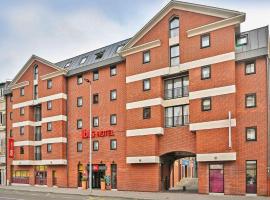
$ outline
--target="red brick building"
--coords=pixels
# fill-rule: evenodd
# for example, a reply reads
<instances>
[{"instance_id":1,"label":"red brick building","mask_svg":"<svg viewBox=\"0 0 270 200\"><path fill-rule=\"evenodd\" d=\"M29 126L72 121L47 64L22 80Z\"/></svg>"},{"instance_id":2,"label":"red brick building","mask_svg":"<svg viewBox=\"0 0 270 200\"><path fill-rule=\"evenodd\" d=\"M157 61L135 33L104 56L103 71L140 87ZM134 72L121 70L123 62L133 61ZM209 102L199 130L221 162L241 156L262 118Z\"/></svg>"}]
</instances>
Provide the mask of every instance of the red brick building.
<instances>
[{"instance_id":1,"label":"red brick building","mask_svg":"<svg viewBox=\"0 0 270 200\"><path fill-rule=\"evenodd\" d=\"M240 24L245 21L245 13L219 8L175 1L171 1L137 33L132 38L56 63L52 63L36 56L32 56L13 80L6 92L7 102L7 136L8 140L7 179L9 183L69 187L80 187L82 174L89 170L89 139L82 137L82 133L87 133L90 121L93 126L92 138L93 142L93 188L100 188L100 180L105 175L110 176L111 188L121 190L148 191L161 191L170 187L170 176L173 164L176 160L187 157L195 157L197 162L198 185L199 193L250 194L269 195L269 121L268 117L269 59L268 26L245 32L240 32ZM89 110L90 98L92 110L91 119ZM93 96L90 97L90 83Z\"/></svg>"}]
</instances>

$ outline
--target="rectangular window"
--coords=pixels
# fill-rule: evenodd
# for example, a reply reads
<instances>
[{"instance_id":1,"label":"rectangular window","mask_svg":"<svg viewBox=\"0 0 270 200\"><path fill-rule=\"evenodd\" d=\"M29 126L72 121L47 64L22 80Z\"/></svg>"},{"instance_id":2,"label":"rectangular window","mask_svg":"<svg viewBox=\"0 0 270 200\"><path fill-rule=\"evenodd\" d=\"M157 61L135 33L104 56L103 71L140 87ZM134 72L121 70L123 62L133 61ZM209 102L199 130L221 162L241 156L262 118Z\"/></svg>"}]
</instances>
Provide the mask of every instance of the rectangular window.
<instances>
[{"instance_id":1,"label":"rectangular window","mask_svg":"<svg viewBox=\"0 0 270 200\"><path fill-rule=\"evenodd\" d=\"M171 79L165 80L165 93L164 95L166 100L179 98L186 97L189 95L189 80L188 76L182 76L184 77L179 77Z\"/></svg>"},{"instance_id":2,"label":"rectangular window","mask_svg":"<svg viewBox=\"0 0 270 200\"><path fill-rule=\"evenodd\" d=\"M150 50L143 52L143 64L150 63Z\"/></svg>"},{"instance_id":3,"label":"rectangular window","mask_svg":"<svg viewBox=\"0 0 270 200\"><path fill-rule=\"evenodd\" d=\"M176 46L171 46L170 49L170 66L176 66L180 64L179 53L180 52L179 45L174 45Z\"/></svg>"},{"instance_id":4,"label":"rectangular window","mask_svg":"<svg viewBox=\"0 0 270 200\"><path fill-rule=\"evenodd\" d=\"M240 35L236 37L236 45L237 47L245 45L247 45L248 41L248 35Z\"/></svg>"},{"instance_id":5,"label":"rectangular window","mask_svg":"<svg viewBox=\"0 0 270 200\"><path fill-rule=\"evenodd\" d=\"M99 80L99 71L97 70L95 71L93 71L93 81Z\"/></svg>"},{"instance_id":6,"label":"rectangular window","mask_svg":"<svg viewBox=\"0 0 270 200\"><path fill-rule=\"evenodd\" d=\"M47 144L47 151L48 153L52 152L52 144Z\"/></svg>"},{"instance_id":7,"label":"rectangular window","mask_svg":"<svg viewBox=\"0 0 270 200\"><path fill-rule=\"evenodd\" d=\"M83 125L83 123L82 119L78 119L80 120L77 120L77 129L82 129Z\"/></svg>"},{"instance_id":8,"label":"rectangular window","mask_svg":"<svg viewBox=\"0 0 270 200\"><path fill-rule=\"evenodd\" d=\"M206 35L202 35L201 38L201 48L205 48L210 47L210 34L204 34Z\"/></svg>"},{"instance_id":9,"label":"rectangular window","mask_svg":"<svg viewBox=\"0 0 270 200\"><path fill-rule=\"evenodd\" d=\"M24 154L24 147L22 145L20 148L20 154Z\"/></svg>"},{"instance_id":10,"label":"rectangular window","mask_svg":"<svg viewBox=\"0 0 270 200\"><path fill-rule=\"evenodd\" d=\"M24 116L25 112L25 111L24 107L21 107L20 110L20 116Z\"/></svg>"},{"instance_id":11,"label":"rectangular window","mask_svg":"<svg viewBox=\"0 0 270 200\"><path fill-rule=\"evenodd\" d=\"M99 118L97 117L93 117L93 127L98 127L99 125Z\"/></svg>"},{"instance_id":12,"label":"rectangular window","mask_svg":"<svg viewBox=\"0 0 270 200\"><path fill-rule=\"evenodd\" d=\"M93 141L93 151L98 151L99 149L99 142L97 141Z\"/></svg>"},{"instance_id":13,"label":"rectangular window","mask_svg":"<svg viewBox=\"0 0 270 200\"><path fill-rule=\"evenodd\" d=\"M111 90L110 93L110 100L112 101L117 99L117 90Z\"/></svg>"},{"instance_id":14,"label":"rectangular window","mask_svg":"<svg viewBox=\"0 0 270 200\"><path fill-rule=\"evenodd\" d=\"M257 192L257 161L255 160L253 161L246 161L246 193L251 194L256 194Z\"/></svg>"},{"instance_id":15,"label":"rectangular window","mask_svg":"<svg viewBox=\"0 0 270 200\"><path fill-rule=\"evenodd\" d=\"M20 135L24 135L24 126L21 126L20 129Z\"/></svg>"},{"instance_id":16,"label":"rectangular window","mask_svg":"<svg viewBox=\"0 0 270 200\"><path fill-rule=\"evenodd\" d=\"M189 122L189 105L181 105L183 106L179 106L169 107L165 108L165 126L166 128L173 127L183 126L188 124Z\"/></svg>"},{"instance_id":17,"label":"rectangular window","mask_svg":"<svg viewBox=\"0 0 270 200\"><path fill-rule=\"evenodd\" d=\"M151 117L151 107L144 107L143 110L143 119L150 119Z\"/></svg>"},{"instance_id":18,"label":"rectangular window","mask_svg":"<svg viewBox=\"0 0 270 200\"><path fill-rule=\"evenodd\" d=\"M169 24L170 38L177 37L179 36L179 18L177 17L175 17L171 19Z\"/></svg>"},{"instance_id":19,"label":"rectangular window","mask_svg":"<svg viewBox=\"0 0 270 200\"><path fill-rule=\"evenodd\" d=\"M110 69L110 76L114 76L117 75L117 67L115 66L111 66Z\"/></svg>"},{"instance_id":20,"label":"rectangular window","mask_svg":"<svg viewBox=\"0 0 270 200\"><path fill-rule=\"evenodd\" d=\"M94 94L93 97L93 104L98 104L99 102L99 94Z\"/></svg>"},{"instance_id":21,"label":"rectangular window","mask_svg":"<svg viewBox=\"0 0 270 200\"><path fill-rule=\"evenodd\" d=\"M80 65L85 63L87 59L87 57L83 57L80 62Z\"/></svg>"},{"instance_id":22,"label":"rectangular window","mask_svg":"<svg viewBox=\"0 0 270 200\"><path fill-rule=\"evenodd\" d=\"M252 108L256 107L256 94L254 93L252 94L246 94L245 99L246 108Z\"/></svg>"},{"instance_id":23,"label":"rectangular window","mask_svg":"<svg viewBox=\"0 0 270 200\"><path fill-rule=\"evenodd\" d=\"M47 104L47 110L52 110L52 101L48 101Z\"/></svg>"},{"instance_id":24,"label":"rectangular window","mask_svg":"<svg viewBox=\"0 0 270 200\"><path fill-rule=\"evenodd\" d=\"M83 105L83 97L77 97L77 107L82 107Z\"/></svg>"},{"instance_id":25,"label":"rectangular window","mask_svg":"<svg viewBox=\"0 0 270 200\"><path fill-rule=\"evenodd\" d=\"M38 85L35 85L34 88L34 99L37 99L38 97Z\"/></svg>"},{"instance_id":26,"label":"rectangular window","mask_svg":"<svg viewBox=\"0 0 270 200\"><path fill-rule=\"evenodd\" d=\"M9 132L10 137L13 137L13 132L11 128L10 130L10 134Z\"/></svg>"},{"instance_id":27,"label":"rectangular window","mask_svg":"<svg viewBox=\"0 0 270 200\"><path fill-rule=\"evenodd\" d=\"M83 148L82 142L77 142L77 152L82 152Z\"/></svg>"},{"instance_id":28,"label":"rectangular window","mask_svg":"<svg viewBox=\"0 0 270 200\"><path fill-rule=\"evenodd\" d=\"M42 159L41 154L41 146L36 146L35 149L35 160L41 160Z\"/></svg>"},{"instance_id":29,"label":"rectangular window","mask_svg":"<svg viewBox=\"0 0 270 200\"><path fill-rule=\"evenodd\" d=\"M13 112L10 112L10 120L13 120Z\"/></svg>"},{"instance_id":30,"label":"rectangular window","mask_svg":"<svg viewBox=\"0 0 270 200\"><path fill-rule=\"evenodd\" d=\"M211 77L211 66L209 65L207 66L205 66L201 67L201 80L210 79Z\"/></svg>"},{"instance_id":31,"label":"rectangular window","mask_svg":"<svg viewBox=\"0 0 270 200\"><path fill-rule=\"evenodd\" d=\"M246 141L256 141L257 139L257 127L247 127L246 130Z\"/></svg>"},{"instance_id":32,"label":"rectangular window","mask_svg":"<svg viewBox=\"0 0 270 200\"><path fill-rule=\"evenodd\" d=\"M52 131L52 122L48 122L47 125L47 131Z\"/></svg>"},{"instance_id":33,"label":"rectangular window","mask_svg":"<svg viewBox=\"0 0 270 200\"><path fill-rule=\"evenodd\" d=\"M150 79L144 79L143 82L143 91L147 91L151 89L151 83Z\"/></svg>"},{"instance_id":34,"label":"rectangular window","mask_svg":"<svg viewBox=\"0 0 270 200\"><path fill-rule=\"evenodd\" d=\"M116 125L117 123L117 115L116 114L112 114L111 116L110 114L110 125Z\"/></svg>"},{"instance_id":35,"label":"rectangular window","mask_svg":"<svg viewBox=\"0 0 270 200\"><path fill-rule=\"evenodd\" d=\"M115 139L111 139L110 142L110 149L112 150L116 150L117 148L117 140Z\"/></svg>"},{"instance_id":36,"label":"rectangular window","mask_svg":"<svg viewBox=\"0 0 270 200\"><path fill-rule=\"evenodd\" d=\"M77 84L79 85L83 83L83 76L82 75L78 75L77 78Z\"/></svg>"},{"instance_id":37,"label":"rectangular window","mask_svg":"<svg viewBox=\"0 0 270 200\"><path fill-rule=\"evenodd\" d=\"M201 110L204 111L210 111L211 109L211 97L205 97L207 98L202 98L201 103Z\"/></svg>"},{"instance_id":38,"label":"rectangular window","mask_svg":"<svg viewBox=\"0 0 270 200\"><path fill-rule=\"evenodd\" d=\"M51 80L47 80L47 89L51 89L52 87L52 80L50 79Z\"/></svg>"},{"instance_id":39,"label":"rectangular window","mask_svg":"<svg viewBox=\"0 0 270 200\"><path fill-rule=\"evenodd\" d=\"M256 73L256 69L255 62L251 62L253 63L246 63L245 68L245 73L246 75L255 74Z\"/></svg>"},{"instance_id":40,"label":"rectangular window","mask_svg":"<svg viewBox=\"0 0 270 200\"><path fill-rule=\"evenodd\" d=\"M25 94L25 89L26 88L22 87L20 89L20 96L24 96Z\"/></svg>"}]
</instances>

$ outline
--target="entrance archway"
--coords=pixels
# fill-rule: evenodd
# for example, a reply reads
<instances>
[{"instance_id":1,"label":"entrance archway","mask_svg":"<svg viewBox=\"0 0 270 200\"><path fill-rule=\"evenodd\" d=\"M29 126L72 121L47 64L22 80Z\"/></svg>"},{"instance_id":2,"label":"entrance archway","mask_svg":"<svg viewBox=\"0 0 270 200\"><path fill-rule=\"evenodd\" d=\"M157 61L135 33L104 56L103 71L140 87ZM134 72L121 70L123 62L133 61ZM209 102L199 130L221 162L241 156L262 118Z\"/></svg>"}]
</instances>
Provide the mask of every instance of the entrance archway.
<instances>
[{"instance_id":1,"label":"entrance archway","mask_svg":"<svg viewBox=\"0 0 270 200\"><path fill-rule=\"evenodd\" d=\"M197 193L198 189L197 166L196 158L196 154L191 152L179 151L175 151L177 152L171 152L164 154L160 156L161 166L161 190L164 191L185 191L190 192Z\"/></svg>"}]
</instances>

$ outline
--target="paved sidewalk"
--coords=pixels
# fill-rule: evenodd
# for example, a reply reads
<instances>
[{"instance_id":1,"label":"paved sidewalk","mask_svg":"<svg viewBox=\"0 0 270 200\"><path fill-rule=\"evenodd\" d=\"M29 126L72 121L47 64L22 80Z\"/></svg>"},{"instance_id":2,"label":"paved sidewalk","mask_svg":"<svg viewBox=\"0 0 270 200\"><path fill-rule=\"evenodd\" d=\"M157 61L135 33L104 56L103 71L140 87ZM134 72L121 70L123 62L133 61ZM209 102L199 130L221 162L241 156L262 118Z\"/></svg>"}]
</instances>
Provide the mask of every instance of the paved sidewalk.
<instances>
[{"instance_id":1,"label":"paved sidewalk","mask_svg":"<svg viewBox=\"0 0 270 200\"><path fill-rule=\"evenodd\" d=\"M93 190L93 192L86 191L74 188L62 188L48 187L26 186L3 186L5 187L0 186L0 189L11 190L21 191L36 192L53 193L57 194L76 195L88 196L109 197L116 197L120 199L123 198L137 199L150 200L180 200L178 199L185 200L222 200L231 199L235 200L248 199L265 200L270 198L264 197L257 197L235 196L229 196L225 195L221 196L205 195L187 193L165 192L141 192L119 191L107 191Z\"/></svg>"}]
</instances>

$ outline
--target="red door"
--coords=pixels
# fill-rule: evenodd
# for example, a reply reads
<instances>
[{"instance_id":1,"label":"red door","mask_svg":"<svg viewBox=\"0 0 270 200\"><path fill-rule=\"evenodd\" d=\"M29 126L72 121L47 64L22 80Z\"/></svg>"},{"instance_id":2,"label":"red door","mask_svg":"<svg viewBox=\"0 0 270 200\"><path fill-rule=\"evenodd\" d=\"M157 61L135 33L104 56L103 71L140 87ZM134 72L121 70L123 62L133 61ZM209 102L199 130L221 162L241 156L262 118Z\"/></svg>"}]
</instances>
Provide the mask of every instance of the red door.
<instances>
[{"instance_id":1,"label":"red door","mask_svg":"<svg viewBox=\"0 0 270 200\"><path fill-rule=\"evenodd\" d=\"M224 193L224 180L223 169L223 165L210 165L209 178L209 192L212 193Z\"/></svg>"}]
</instances>

